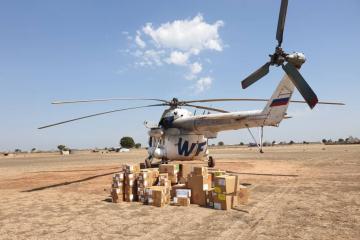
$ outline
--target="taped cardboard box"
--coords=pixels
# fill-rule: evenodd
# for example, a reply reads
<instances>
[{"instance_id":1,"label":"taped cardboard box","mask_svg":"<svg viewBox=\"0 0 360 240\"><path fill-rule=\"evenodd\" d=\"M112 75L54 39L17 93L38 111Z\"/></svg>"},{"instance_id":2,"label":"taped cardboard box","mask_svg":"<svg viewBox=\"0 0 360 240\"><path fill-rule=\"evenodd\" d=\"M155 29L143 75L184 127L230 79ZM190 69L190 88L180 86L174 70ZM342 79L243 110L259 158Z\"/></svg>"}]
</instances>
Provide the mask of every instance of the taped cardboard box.
<instances>
[{"instance_id":1,"label":"taped cardboard box","mask_svg":"<svg viewBox=\"0 0 360 240\"><path fill-rule=\"evenodd\" d=\"M188 179L188 175L192 173L193 167L191 164L180 164L179 179L179 183L182 184L186 184L186 183Z\"/></svg>"},{"instance_id":2,"label":"taped cardboard box","mask_svg":"<svg viewBox=\"0 0 360 240\"><path fill-rule=\"evenodd\" d=\"M205 191L206 195L206 206L210 208L214 208L214 197L213 197L216 193L215 194L214 188L212 188L207 191Z\"/></svg>"},{"instance_id":3,"label":"taped cardboard box","mask_svg":"<svg viewBox=\"0 0 360 240\"><path fill-rule=\"evenodd\" d=\"M140 165L138 164L127 164L123 165L123 171L126 173L136 173L140 172Z\"/></svg>"},{"instance_id":4,"label":"taped cardboard box","mask_svg":"<svg viewBox=\"0 0 360 240\"><path fill-rule=\"evenodd\" d=\"M160 174L161 173L168 173L170 175L176 175L179 171L179 164L161 164L159 167Z\"/></svg>"},{"instance_id":5,"label":"taped cardboard box","mask_svg":"<svg viewBox=\"0 0 360 240\"><path fill-rule=\"evenodd\" d=\"M207 176L189 175L187 186L191 191L191 203L200 205L201 206L206 206L206 193L205 191L209 190L211 186L211 182L209 176Z\"/></svg>"},{"instance_id":6,"label":"taped cardboard box","mask_svg":"<svg viewBox=\"0 0 360 240\"><path fill-rule=\"evenodd\" d=\"M170 195L171 194L167 193L167 190L165 186L151 186L153 187L146 188L146 190L147 204L152 205L158 207L162 207L170 203Z\"/></svg>"},{"instance_id":7,"label":"taped cardboard box","mask_svg":"<svg viewBox=\"0 0 360 240\"><path fill-rule=\"evenodd\" d=\"M186 189L186 184L175 184L177 185L173 185L171 188L171 198L175 197L176 195L176 189Z\"/></svg>"},{"instance_id":8,"label":"taped cardboard box","mask_svg":"<svg viewBox=\"0 0 360 240\"><path fill-rule=\"evenodd\" d=\"M218 170L220 169L209 168L208 171L210 175L211 173L212 181L212 187L216 186L215 185L215 177L217 176L226 175L226 171Z\"/></svg>"},{"instance_id":9,"label":"taped cardboard box","mask_svg":"<svg viewBox=\"0 0 360 240\"><path fill-rule=\"evenodd\" d=\"M116 203L123 202L124 198L124 195L122 191L121 190L121 189L116 188L112 188L111 193L112 202Z\"/></svg>"},{"instance_id":10,"label":"taped cardboard box","mask_svg":"<svg viewBox=\"0 0 360 240\"><path fill-rule=\"evenodd\" d=\"M214 209L221 210L229 210L233 208L233 207L237 205L237 199L235 195L233 194L229 194L217 193L213 195L214 205Z\"/></svg>"},{"instance_id":11,"label":"taped cardboard box","mask_svg":"<svg viewBox=\"0 0 360 240\"><path fill-rule=\"evenodd\" d=\"M179 164L163 164L159 166L159 169L160 173L166 173L168 174L168 178L171 182L173 184L179 183L178 182Z\"/></svg>"},{"instance_id":12,"label":"taped cardboard box","mask_svg":"<svg viewBox=\"0 0 360 240\"><path fill-rule=\"evenodd\" d=\"M113 181L119 181L123 182L124 180L124 172L121 172L114 174L113 179Z\"/></svg>"},{"instance_id":13,"label":"taped cardboard box","mask_svg":"<svg viewBox=\"0 0 360 240\"><path fill-rule=\"evenodd\" d=\"M186 206L184 207L190 206L190 198L186 197L174 197L173 205L174 204L176 206Z\"/></svg>"},{"instance_id":14,"label":"taped cardboard box","mask_svg":"<svg viewBox=\"0 0 360 240\"><path fill-rule=\"evenodd\" d=\"M220 175L222 176L216 176L214 180L214 189L216 193L230 194L235 192L237 188L236 187L236 176L224 175Z\"/></svg>"},{"instance_id":15,"label":"taped cardboard box","mask_svg":"<svg viewBox=\"0 0 360 240\"><path fill-rule=\"evenodd\" d=\"M208 168L206 167L199 166L195 166L193 169L193 171L194 175L199 176L207 176L208 174Z\"/></svg>"},{"instance_id":16,"label":"taped cardboard box","mask_svg":"<svg viewBox=\"0 0 360 240\"><path fill-rule=\"evenodd\" d=\"M237 202L238 204L242 204L244 205L248 204L250 195L250 191L249 190L246 186L242 185L239 185L239 187L236 194L237 196Z\"/></svg>"},{"instance_id":17,"label":"taped cardboard box","mask_svg":"<svg viewBox=\"0 0 360 240\"><path fill-rule=\"evenodd\" d=\"M125 173L121 172L113 175L113 179L110 192L112 200L113 203L123 202L124 198L124 174Z\"/></svg>"}]
</instances>

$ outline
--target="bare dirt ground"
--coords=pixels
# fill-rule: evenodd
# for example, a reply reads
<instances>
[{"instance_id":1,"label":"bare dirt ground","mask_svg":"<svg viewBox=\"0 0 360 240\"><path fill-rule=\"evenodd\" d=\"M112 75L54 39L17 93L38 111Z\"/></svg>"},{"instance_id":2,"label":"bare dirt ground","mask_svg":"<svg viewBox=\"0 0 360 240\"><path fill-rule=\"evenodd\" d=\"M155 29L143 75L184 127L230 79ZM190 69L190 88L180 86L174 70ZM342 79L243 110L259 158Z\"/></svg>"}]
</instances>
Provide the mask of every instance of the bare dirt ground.
<instances>
[{"instance_id":1,"label":"bare dirt ground","mask_svg":"<svg viewBox=\"0 0 360 240\"><path fill-rule=\"evenodd\" d=\"M65 156L46 154L31 154L10 158L0 157L0 239L228 239L360 239L360 146L347 146L299 145L293 146L266 148L264 154L257 153L256 149L236 148L212 149L212 155L217 159L217 167L238 173L242 183L252 183L251 202L246 206L242 206L240 210L218 211L193 205L187 208L169 206L162 208L144 206L138 203L128 203L114 204L107 201L112 174L117 171L123 163L141 162L146 154L144 150L133 151L128 153L104 154L94 153Z\"/></svg>"}]
</instances>

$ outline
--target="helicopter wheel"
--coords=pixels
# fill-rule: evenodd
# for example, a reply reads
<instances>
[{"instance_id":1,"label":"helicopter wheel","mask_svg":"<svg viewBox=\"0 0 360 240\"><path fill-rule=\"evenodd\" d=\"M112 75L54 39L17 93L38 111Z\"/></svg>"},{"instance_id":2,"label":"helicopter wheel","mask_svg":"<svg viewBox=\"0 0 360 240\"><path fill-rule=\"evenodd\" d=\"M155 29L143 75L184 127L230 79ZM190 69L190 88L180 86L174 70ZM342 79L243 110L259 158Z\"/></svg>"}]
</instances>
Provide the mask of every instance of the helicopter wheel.
<instances>
[{"instance_id":1,"label":"helicopter wheel","mask_svg":"<svg viewBox=\"0 0 360 240\"><path fill-rule=\"evenodd\" d=\"M208 161L208 167L212 168L215 167L215 159L211 156L209 156Z\"/></svg>"},{"instance_id":2,"label":"helicopter wheel","mask_svg":"<svg viewBox=\"0 0 360 240\"><path fill-rule=\"evenodd\" d=\"M145 159L145 167L147 168L151 168L152 167L150 158L151 157Z\"/></svg>"}]
</instances>

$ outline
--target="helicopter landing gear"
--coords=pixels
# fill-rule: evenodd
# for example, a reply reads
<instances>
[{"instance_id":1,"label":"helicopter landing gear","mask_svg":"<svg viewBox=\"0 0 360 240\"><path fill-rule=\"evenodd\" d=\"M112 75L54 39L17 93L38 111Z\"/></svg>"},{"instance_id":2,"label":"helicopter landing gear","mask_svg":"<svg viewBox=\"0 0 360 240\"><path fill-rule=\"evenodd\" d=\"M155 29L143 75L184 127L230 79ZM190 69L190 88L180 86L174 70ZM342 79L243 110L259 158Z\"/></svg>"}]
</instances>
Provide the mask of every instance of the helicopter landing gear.
<instances>
[{"instance_id":1,"label":"helicopter landing gear","mask_svg":"<svg viewBox=\"0 0 360 240\"><path fill-rule=\"evenodd\" d=\"M215 167L215 159L211 156L209 156L208 161L208 167L212 168Z\"/></svg>"},{"instance_id":2,"label":"helicopter landing gear","mask_svg":"<svg viewBox=\"0 0 360 240\"><path fill-rule=\"evenodd\" d=\"M145 159L145 167L147 168L151 168L152 166L151 161L151 157L149 157Z\"/></svg>"}]
</instances>

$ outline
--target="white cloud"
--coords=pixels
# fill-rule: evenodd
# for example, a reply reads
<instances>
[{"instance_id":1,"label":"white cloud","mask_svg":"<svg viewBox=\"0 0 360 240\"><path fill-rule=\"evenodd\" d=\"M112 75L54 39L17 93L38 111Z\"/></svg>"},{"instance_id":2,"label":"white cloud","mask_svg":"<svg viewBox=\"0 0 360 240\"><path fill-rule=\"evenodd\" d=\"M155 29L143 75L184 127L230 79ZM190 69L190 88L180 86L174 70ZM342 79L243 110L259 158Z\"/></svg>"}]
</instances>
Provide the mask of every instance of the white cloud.
<instances>
[{"instance_id":1,"label":"white cloud","mask_svg":"<svg viewBox=\"0 0 360 240\"><path fill-rule=\"evenodd\" d=\"M196 62L194 62L194 63L190 65L191 73L194 74L199 74L202 70L202 65L200 63Z\"/></svg>"},{"instance_id":2,"label":"white cloud","mask_svg":"<svg viewBox=\"0 0 360 240\"><path fill-rule=\"evenodd\" d=\"M172 22L168 22L155 29L151 23L147 23L143 28L143 32L147 35L156 43L158 47L175 49L179 49L185 51L194 51L199 52L204 49L209 49L218 51L222 51L222 43L218 31L218 29L224 25L222 21L218 21L213 24L209 24L205 22L202 15L199 14L190 20L177 20Z\"/></svg>"},{"instance_id":3,"label":"white cloud","mask_svg":"<svg viewBox=\"0 0 360 240\"><path fill-rule=\"evenodd\" d=\"M146 43L141 39L140 35L136 35L135 41L137 45L141 48L145 48L146 47Z\"/></svg>"},{"instance_id":4,"label":"white cloud","mask_svg":"<svg viewBox=\"0 0 360 240\"><path fill-rule=\"evenodd\" d=\"M208 77L203 77L205 78L201 78L198 80L197 81L195 85L195 89L197 93L200 93L204 91L209 89L211 86L212 82L212 78Z\"/></svg>"},{"instance_id":5,"label":"white cloud","mask_svg":"<svg viewBox=\"0 0 360 240\"><path fill-rule=\"evenodd\" d=\"M189 56L188 54L178 51L172 51L169 58L165 61L170 64L181 65L183 66L187 64Z\"/></svg>"},{"instance_id":6,"label":"white cloud","mask_svg":"<svg viewBox=\"0 0 360 240\"><path fill-rule=\"evenodd\" d=\"M151 66L155 65L157 66L161 66L163 65L162 56L164 55L164 51L160 50L157 51L157 50L150 49L145 51L137 50L131 54L140 59L140 61L137 61L135 64L139 66Z\"/></svg>"},{"instance_id":7,"label":"white cloud","mask_svg":"<svg viewBox=\"0 0 360 240\"><path fill-rule=\"evenodd\" d=\"M156 27L151 23L146 23L141 29L137 31L131 41L130 54L136 58L135 66L162 66L166 63L172 65L183 67L187 72L184 76L186 79L194 81L193 86L197 92L202 92L210 88L212 82L212 78L199 76L204 72L204 67L201 54L206 50L210 51L221 52L224 46L219 34L219 29L225 24L220 20L211 24L206 22L201 14L197 14L194 18L190 19L177 20L170 22L163 23ZM210 63L208 59L205 63Z\"/></svg>"}]
</instances>

